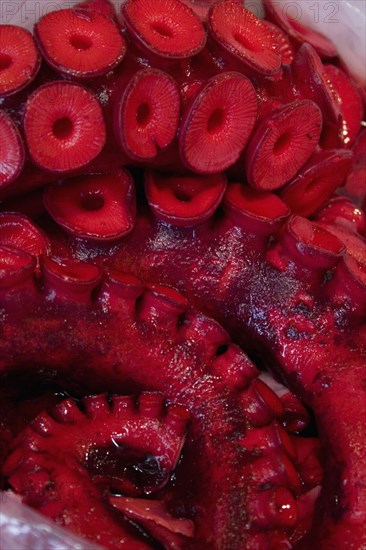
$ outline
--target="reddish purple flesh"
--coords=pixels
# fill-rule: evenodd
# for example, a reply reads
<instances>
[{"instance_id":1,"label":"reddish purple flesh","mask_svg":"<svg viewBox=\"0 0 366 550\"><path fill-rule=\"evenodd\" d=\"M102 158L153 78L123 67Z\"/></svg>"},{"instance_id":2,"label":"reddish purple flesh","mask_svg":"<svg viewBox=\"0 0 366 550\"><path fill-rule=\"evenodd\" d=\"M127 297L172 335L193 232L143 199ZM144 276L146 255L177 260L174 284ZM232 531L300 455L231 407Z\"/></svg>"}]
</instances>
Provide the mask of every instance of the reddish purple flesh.
<instances>
[{"instance_id":1,"label":"reddish purple flesh","mask_svg":"<svg viewBox=\"0 0 366 550\"><path fill-rule=\"evenodd\" d=\"M19 492L25 502L82 536L110 548L189 550L269 550L289 548L363 548L366 544L365 432L366 296L366 240L365 134L359 131L363 113L359 88L335 65L324 65L320 59L334 54L329 41L274 11L272 17L283 30L252 15L236 0L221 0L197 18L198 7L178 0L127 0L118 16L109 0L87 0L73 9L45 15L35 27L41 58L30 34L5 25L0 28L0 133L0 210L0 431L0 488ZM18 46L27 43L21 56Z\"/></svg>"}]
</instances>

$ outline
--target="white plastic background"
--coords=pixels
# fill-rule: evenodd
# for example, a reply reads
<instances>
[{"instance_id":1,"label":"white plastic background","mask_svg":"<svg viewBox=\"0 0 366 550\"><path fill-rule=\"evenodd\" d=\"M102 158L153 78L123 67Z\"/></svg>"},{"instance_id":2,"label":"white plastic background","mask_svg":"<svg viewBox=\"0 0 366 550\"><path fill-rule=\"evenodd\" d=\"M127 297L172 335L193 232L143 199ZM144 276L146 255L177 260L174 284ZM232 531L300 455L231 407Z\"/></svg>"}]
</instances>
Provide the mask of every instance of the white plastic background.
<instances>
[{"instance_id":1,"label":"white plastic background","mask_svg":"<svg viewBox=\"0 0 366 550\"><path fill-rule=\"evenodd\" d=\"M289 16L327 36L334 42L344 62L361 85L366 87L366 0L277 0ZM5 550L97 550L97 546L80 539L61 529L21 503L19 498L14 495L3 493L0 497L0 549ZM81 0L0 0L0 24L17 24L31 29L38 18L46 13L62 8L70 8ZM260 0L245 0L245 5L259 16L263 13ZM114 0L118 9L124 0Z\"/></svg>"}]
</instances>

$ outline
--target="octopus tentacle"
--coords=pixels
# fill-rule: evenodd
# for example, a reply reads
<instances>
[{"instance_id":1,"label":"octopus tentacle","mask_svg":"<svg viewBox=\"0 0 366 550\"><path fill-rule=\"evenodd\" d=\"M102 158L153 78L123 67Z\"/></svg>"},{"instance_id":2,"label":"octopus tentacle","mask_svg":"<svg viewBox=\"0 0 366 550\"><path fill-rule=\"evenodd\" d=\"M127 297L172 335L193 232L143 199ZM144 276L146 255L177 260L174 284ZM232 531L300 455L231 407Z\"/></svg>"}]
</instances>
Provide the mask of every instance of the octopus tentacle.
<instances>
[{"instance_id":1,"label":"octopus tentacle","mask_svg":"<svg viewBox=\"0 0 366 550\"><path fill-rule=\"evenodd\" d=\"M96 539L106 547L149 548L148 544L141 542L119 522L109 516L103 502L102 490L105 486L115 490L129 491L130 487L122 469L110 472L103 466L103 449L106 458L113 447L122 454L125 448L132 448L137 454L154 456L160 472L159 484L150 485L148 480L141 489L148 494L157 491L166 484L180 456L185 437L185 423L188 419L188 412L180 410L181 425L177 421L177 412L171 411L172 405L164 413L162 396L155 393L142 393L139 397L138 406L119 395L108 400L103 396L91 396L84 399L77 405L70 399L60 402L50 412L39 415L17 438L3 468L9 484L18 492L25 496L26 501L54 519L78 531L88 538ZM89 509L91 501L94 507ZM83 413L79 407L85 408ZM175 422L171 419L175 415Z\"/></svg>"},{"instance_id":2,"label":"octopus tentacle","mask_svg":"<svg viewBox=\"0 0 366 550\"><path fill-rule=\"evenodd\" d=\"M77 302L73 293L50 292L50 279L45 286L40 279L37 289L30 292L20 290L23 304L30 304L21 311L5 301L1 303L5 316L4 337L0 342L0 373L6 379L11 373L25 374L28 368L35 378L38 372L47 373L67 388L81 382L93 391L122 392L161 391L170 404L164 422L165 430L171 430L175 440L165 466L168 470L176 464L187 419L185 408L192 415L182 462L177 468L177 479L190 479L195 491L186 504L195 525L195 538L183 545L188 548L227 548L254 547L259 536L265 548L270 548L274 537L280 536L290 544L298 538L298 500L307 492L295 465L294 448L279 420L284 410L280 398L258 377L259 372L240 348L231 343L227 332L215 321L187 307L185 298L172 288L153 285L146 289L135 277L113 273L105 276L86 304L84 290L77 281L69 278L68 283L83 299ZM112 406L102 397L88 397L83 402L85 414L69 399L38 417L17 441L4 469L15 489L24 492L24 478L16 470L30 467L32 491L49 483L42 471L33 478L39 460L54 459L64 440L60 434L65 433L71 442L71 448L78 449L78 438L84 438L81 453L85 457L85 448L114 434L115 424L133 417L133 400L129 397L112 397ZM139 414L144 416L145 427L129 433L126 440L138 445L141 437L143 446L151 436L152 451L156 451L156 430L148 430L161 413L161 400L144 393L139 401ZM78 477L61 465L61 480L81 491L81 475L77 467ZM146 529L159 538L168 536L146 518ZM62 499L54 506L44 504L45 512L57 516L61 513ZM133 504L113 499L112 505L123 511ZM22 462L18 451L25 446L28 459ZM58 442L50 452L47 443L49 439ZM37 454L44 444L49 455ZM136 519L137 510L128 516ZM80 269L81 283L85 273ZM89 429L80 431L80 424ZM91 494L100 493L93 487ZM114 419L111 409L117 413Z\"/></svg>"},{"instance_id":3,"label":"octopus tentacle","mask_svg":"<svg viewBox=\"0 0 366 550\"><path fill-rule=\"evenodd\" d=\"M0 489L16 489L28 503L73 530L110 548L188 550L271 550L285 548L366 549L366 499L365 468L366 260L365 135L362 131L362 91L334 65L324 66L319 55L331 57L337 53L325 39L306 30L301 34L276 12L272 16L297 44L294 49L281 30L259 19L234 0L216 2L199 17L177 0L163 0L146 10L146 0L128 0L118 17L110 0L87 0L73 9L45 14L35 25L35 42L25 30L7 24L3 30L12 43L0 60L5 77L0 117L5 146L0 162L0 369ZM28 61L33 67L25 81L22 69ZM64 41L54 30L63 19ZM38 220L39 228L26 215Z\"/></svg>"},{"instance_id":4,"label":"octopus tentacle","mask_svg":"<svg viewBox=\"0 0 366 550\"><path fill-rule=\"evenodd\" d=\"M253 202L250 208L244 199L236 205L233 219L229 199L224 199L225 208L203 224L190 228L178 228L159 221L150 211L141 205L134 231L113 249L104 249L93 261L100 265L115 266L151 281L162 282L180 289L194 305L217 319L248 352L261 360L296 392L313 411L322 439L327 446L326 461L330 466L325 468L328 481L320 499L322 521L317 522L316 539L327 541L330 532L346 539L364 541L363 525L365 518L365 490L362 475L366 462L366 452L363 444L365 429L360 417L365 414L363 376L366 354L365 327L365 267L362 258L362 238L330 225L311 222L298 216L284 219L279 229L268 236L247 230L247 219L253 216ZM85 257L85 247L69 238L65 243L72 257ZM263 197L263 214L266 233L273 217L268 212L268 197ZM246 226L243 230L237 219L241 209ZM260 198L255 208L256 216L260 215ZM334 480L334 470L339 473ZM57 254L57 241L54 249Z\"/></svg>"}]
</instances>

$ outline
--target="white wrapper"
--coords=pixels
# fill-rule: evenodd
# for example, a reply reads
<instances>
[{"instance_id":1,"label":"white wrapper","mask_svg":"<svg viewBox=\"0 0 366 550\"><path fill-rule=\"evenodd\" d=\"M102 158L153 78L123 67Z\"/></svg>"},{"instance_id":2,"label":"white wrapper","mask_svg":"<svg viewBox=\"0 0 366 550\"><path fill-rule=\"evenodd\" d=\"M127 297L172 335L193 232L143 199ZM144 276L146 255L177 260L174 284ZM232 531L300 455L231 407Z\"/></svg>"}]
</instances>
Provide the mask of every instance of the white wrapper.
<instances>
[{"instance_id":1,"label":"white wrapper","mask_svg":"<svg viewBox=\"0 0 366 550\"><path fill-rule=\"evenodd\" d=\"M341 57L359 83L366 87L366 0L276 0L291 17L331 38L338 50ZM97 550L99 547L79 538L60 528L20 502L20 498L8 493L0 496L0 550L72 550ZM62 8L70 8L81 0L0 0L0 23L21 25L31 30L36 20L46 13ZM245 0L245 5L260 17L263 13L260 0ZM114 0L118 9L124 0Z\"/></svg>"},{"instance_id":2,"label":"white wrapper","mask_svg":"<svg viewBox=\"0 0 366 550\"><path fill-rule=\"evenodd\" d=\"M66 530L58 527L52 522L29 507L21 503L21 498L10 492L0 494L0 546L1 550L102 550L101 547L78 537Z\"/></svg>"}]
</instances>

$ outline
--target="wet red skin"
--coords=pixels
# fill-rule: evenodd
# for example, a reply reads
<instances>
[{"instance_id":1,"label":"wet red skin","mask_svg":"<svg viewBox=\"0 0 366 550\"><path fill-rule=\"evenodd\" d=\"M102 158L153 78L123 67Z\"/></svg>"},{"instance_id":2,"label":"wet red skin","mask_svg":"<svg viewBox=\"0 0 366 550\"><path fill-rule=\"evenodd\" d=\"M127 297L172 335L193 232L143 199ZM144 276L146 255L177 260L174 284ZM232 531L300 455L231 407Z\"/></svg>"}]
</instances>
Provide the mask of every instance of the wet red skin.
<instances>
[{"instance_id":1,"label":"wet red skin","mask_svg":"<svg viewBox=\"0 0 366 550\"><path fill-rule=\"evenodd\" d=\"M317 548L344 547L356 550L366 543L364 527L366 519L366 488L363 475L366 467L365 428L366 405L365 392L366 326L353 326L345 304L338 305L325 298L324 286L314 293L310 272L304 271L304 277L275 269L265 259L266 242L255 236L246 235L226 218L215 218L196 228L179 230L159 222L148 212L140 212L134 232L116 246L101 249L97 261L137 275L143 279L172 285L185 293L191 303L217 319L246 350L259 357L297 392L314 411L321 439L325 443L328 454L325 484L319 503L318 520L306 544L316 540ZM55 253L68 254L67 249L76 258L88 260L88 252L93 250L80 241L61 238L54 246Z\"/></svg>"},{"instance_id":2,"label":"wet red skin","mask_svg":"<svg viewBox=\"0 0 366 550\"><path fill-rule=\"evenodd\" d=\"M229 371L221 376L215 371L215 355L219 347L230 342L227 333L217 324L200 314L188 311L185 321L179 326L179 309L161 313L158 301L136 303L137 294L133 292L118 303L118 313L104 310L94 302L87 307L68 303L47 303L38 291L29 301L22 297L21 304L11 301L4 308L4 333L0 343L0 371L5 382L11 376L27 373L53 378L69 387L87 382L90 391L129 392L137 393L143 388L162 391L167 399L186 406L193 415L185 453L190 459L190 485L193 490L196 531L194 543L188 541L184 548L255 548L245 505L237 506L247 500L248 478L245 462L245 455L238 445L238 439L245 438L246 430L250 430L240 403L240 393L259 372L242 353L237 375L240 380L238 387L231 383ZM120 535L112 530L104 536L113 538L99 540L115 547ZM96 532L90 534L96 536L101 525L97 521ZM135 548L132 538L127 548ZM145 548L144 544L137 544L136 548Z\"/></svg>"}]
</instances>

